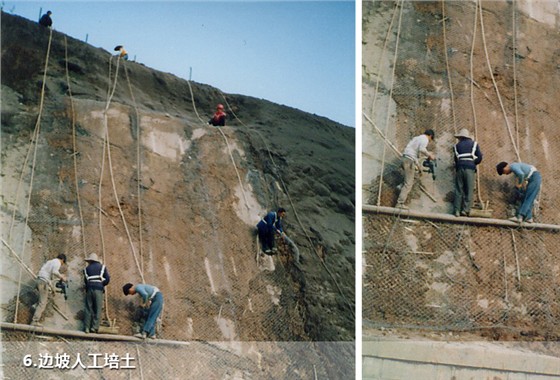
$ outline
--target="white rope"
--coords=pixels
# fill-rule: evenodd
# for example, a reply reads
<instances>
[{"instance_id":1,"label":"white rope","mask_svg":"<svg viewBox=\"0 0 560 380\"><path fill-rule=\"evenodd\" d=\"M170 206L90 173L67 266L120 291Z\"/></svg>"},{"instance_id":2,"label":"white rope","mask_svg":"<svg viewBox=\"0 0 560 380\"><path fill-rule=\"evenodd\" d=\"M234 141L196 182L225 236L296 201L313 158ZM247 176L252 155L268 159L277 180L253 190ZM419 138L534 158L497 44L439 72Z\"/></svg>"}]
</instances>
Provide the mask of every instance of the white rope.
<instances>
[{"instance_id":1,"label":"white rope","mask_svg":"<svg viewBox=\"0 0 560 380\"><path fill-rule=\"evenodd\" d=\"M457 131L457 126L455 110L454 101L454 93L452 84L451 73L449 62L447 43L446 30L446 25L445 4L445 0L441 0L442 10L442 23L443 35L444 53L445 57L447 74L448 82L450 93L451 106L453 122L453 127L455 134Z\"/></svg>"},{"instance_id":2,"label":"white rope","mask_svg":"<svg viewBox=\"0 0 560 380\"><path fill-rule=\"evenodd\" d=\"M104 114L104 122L105 142L108 164L110 175L111 183L115 200L128 240L134 260L139 272L142 282L145 283L143 272L138 260L136 252L128 227L124 213L120 204L120 200L117 191L114 177L110 145L110 138L108 124L108 117L107 113L117 85L120 57L118 56L115 74L114 85L105 107ZM99 191L101 194L101 184L100 182ZM100 210L102 208L100 202Z\"/></svg>"},{"instance_id":3,"label":"white rope","mask_svg":"<svg viewBox=\"0 0 560 380\"><path fill-rule=\"evenodd\" d=\"M385 38L384 43L378 62L377 66L376 66L379 71L377 73L377 78L376 85L374 91L374 95L372 103L372 115L375 111L375 107L379 90L379 85L381 81L381 73L380 73L383 60L386 52L390 34L391 34L392 26L395 18L397 14L397 10L399 7L399 3L395 1L395 6L391 20L389 25L387 31Z\"/></svg>"},{"instance_id":4,"label":"white rope","mask_svg":"<svg viewBox=\"0 0 560 380\"><path fill-rule=\"evenodd\" d=\"M44 70L43 80L40 99L39 112L31 144L28 153L28 158L31 149L33 146L33 156L31 168L31 174L28 193L28 199L26 209L25 226L27 226L29 221L29 216L31 208L31 201L35 171L39 137L40 133L42 113L43 111L45 90L46 86L46 80L48 69L52 37L52 29L50 29L49 37ZM16 299L16 303L14 317L14 323L17 323L17 318L19 303L19 296L21 289L21 285L22 269L20 268L18 283L18 287ZM25 228L24 230L22 240L21 258L24 254L26 245L25 232ZM15 211L17 207L17 195L16 191L16 202L14 206L14 210L11 229L15 220ZM25 167L27 163L25 161L23 166L20 181L22 181ZM11 230L10 228L9 243L11 243Z\"/></svg>"},{"instance_id":5,"label":"white rope","mask_svg":"<svg viewBox=\"0 0 560 380\"><path fill-rule=\"evenodd\" d=\"M322 265L333 281L339 292L346 302L353 317L355 317L354 308L343 292L338 282L314 246L312 240L298 215L297 210L288 191L287 187L279 173L279 169L275 162L264 138L257 130L252 130L239 119L229 104L226 98L222 91L222 96L229 110L238 122L239 121L242 126L251 131L256 133L262 140L267 150L270 159L277 173L280 182L291 206L295 217L298 222L308 241L311 248L318 258Z\"/></svg>"},{"instance_id":6,"label":"white rope","mask_svg":"<svg viewBox=\"0 0 560 380\"><path fill-rule=\"evenodd\" d=\"M470 94L471 106L473 117L473 121L475 141L478 139L478 126L476 109L474 95L474 51L476 40L477 29L478 21L478 17L477 4L475 4L474 20L473 29L473 33L470 56ZM480 171L476 170L476 178L477 194L478 200L483 210L485 208L485 204L483 200L482 200L480 184Z\"/></svg>"},{"instance_id":7,"label":"white rope","mask_svg":"<svg viewBox=\"0 0 560 380\"><path fill-rule=\"evenodd\" d=\"M249 211L250 209L246 194L241 177L237 168L230 146L228 140L226 136L221 129L222 128L217 128L224 140L226 144L228 152L239 182L244 200L246 209ZM190 81L187 81L189 88L191 96L192 103L196 114L201 123L205 124L204 120L199 115L194 102L194 97Z\"/></svg>"},{"instance_id":8,"label":"white rope","mask_svg":"<svg viewBox=\"0 0 560 380\"><path fill-rule=\"evenodd\" d=\"M142 274L144 271L144 266L143 235L142 210L141 171L142 167L141 152L141 120L137 105L130 81L127 66L123 65L125 72L129 90L134 106L136 116L137 130L137 186L138 220L139 247L141 270Z\"/></svg>"},{"instance_id":9,"label":"white rope","mask_svg":"<svg viewBox=\"0 0 560 380\"><path fill-rule=\"evenodd\" d=\"M393 92L395 80L397 63L398 51L402 21L403 7L403 0L401 0L401 4L400 8L399 19L397 30L395 52L394 50L393 68L391 76L391 81L390 88L389 99L393 99ZM383 144L383 149L381 166L380 175L379 186L377 200L377 205L380 205L381 201L381 197L383 182L383 177L385 165L385 160L387 148L385 144ZM389 103L386 114L385 127L384 133L386 136L388 131L390 120Z\"/></svg>"},{"instance_id":10,"label":"white rope","mask_svg":"<svg viewBox=\"0 0 560 380\"><path fill-rule=\"evenodd\" d=\"M65 46L65 62L66 76L70 101L71 111L72 140L73 152L72 157L73 155L74 178L76 195L77 202L81 228L82 244L84 258L87 257L86 247L85 232L85 228L80 196L78 176L77 158L78 152L76 140L76 134L75 113L74 104L71 87L71 83L69 74L68 59L68 49L67 38L68 37L64 36Z\"/></svg>"},{"instance_id":11,"label":"white rope","mask_svg":"<svg viewBox=\"0 0 560 380\"><path fill-rule=\"evenodd\" d=\"M480 18L481 31L486 60L490 76L492 80L493 85L496 92L509 135L514 149L517 157L518 161L521 161L520 154L516 143L513 137L512 133L507 116L501 97L497 84L495 80L490 61L486 42L482 9L481 0L477 0L478 7Z\"/></svg>"}]
</instances>

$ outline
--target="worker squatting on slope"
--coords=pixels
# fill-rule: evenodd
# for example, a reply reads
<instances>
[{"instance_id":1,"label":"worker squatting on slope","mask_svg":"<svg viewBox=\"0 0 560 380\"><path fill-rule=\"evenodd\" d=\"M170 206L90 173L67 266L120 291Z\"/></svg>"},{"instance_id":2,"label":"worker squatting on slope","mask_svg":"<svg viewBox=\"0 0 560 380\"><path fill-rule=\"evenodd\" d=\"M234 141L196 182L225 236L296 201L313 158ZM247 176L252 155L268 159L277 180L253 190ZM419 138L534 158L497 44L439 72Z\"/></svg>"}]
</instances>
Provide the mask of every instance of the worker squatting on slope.
<instances>
[{"instance_id":1,"label":"worker squatting on slope","mask_svg":"<svg viewBox=\"0 0 560 380\"><path fill-rule=\"evenodd\" d=\"M110 276L108 270L101 262L95 253L91 253L85 260L88 264L84 270L84 282L86 290L84 324L84 332L87 333L91 332L98 333L104 301L104 288L110 283Z\"/></svg>"},{"instance_id":2,"label":"worker squatting on slope","mask_svg":"<svg viewBox=\"0 0 560 380\"><path fill-rule=\"evenodd\" d=\"M119 57L125 60L126 62L128 59L128 54L127 52L122 45L117 45L114 49L114 51L118 51L119 53Z\"/></svg>"},{"instance_id":3,"label":"worker squatting on slope","mask_svg":"<svg viewBox=\"0 0 560 380\"><path fill-rule=\"evenodd\" d=\"M505 174L508 175L512 173L514 174L516 181L515 185L518 190L522 192L522 202L514 217L510 218L509 220L519 223L523 222L530 223L534 222L532 213L533 205L539 193L542 180L541 175L533 165L520 162L511 163L501 162L495 166L499 175Z\"/></svg>"},{"instance_id":4,"label":"worker squatting on slope","mask_svg":"<svg viewBox=\"0 0 560 380\"><path fill-rule=\"evenodd\" d=\"M51 16L52 12L50 10L40 18L39 23L41 25L45 27L50 28L52 27L52 20L50 16Z\"/></svg>"},{"instance_id":5,"label":"worker squatting on slope","mask_svg":"<svg viewBox=\"0 0 560 380\"><path fill-rule=\"evenodd\" d=\"M224 106L221 104L217 104L217 109L213 116L208 122L208 124L215 126L225 126L225 123L227 115L224 111Z\"/></svg>"},{"instance_id":6,"label":"worker squatting on slope","mask_svg":"<svg viewBox=\"0 0 560 380\"><path fill-rule=\"evenodd\" d=\"M473 201L476 167L482 160L482 153L477 142L471 138L467 129L461 129L455 136L459 141L454 147L455 175L454 208L453 212L455 216L469 216Z\"/></svg>"},{"instance_id":7,"label":"worker squatting on slope","mask_svg":"<svg viewBox=\"0 0 560 380\"><path fill-rule=\"evenodd\" d=\"M138 294L142 300L141 307L148 310L148 314L141 332L133 336L144 339L147 337L154 339L156 338L156 323L163 307L163 295L156 286L145 284L139 284L135 285L128 283L123 286L123 292L125 296L130 295Z\"/></svg>"},{"instance_id":8,"label":"worker squatting on slope","mask_svg":"<svg viewBox=\"0 0 560 380\"><path fill-rule=\"evenodd\" d=\"M405 203L413 186L415 178L416 168L420 168L418 160L419 160L420 156L425 156L432 161L436 158L435 154L427 150L427 147L430 142L434 140L435 134L432 129L428 129L421 135L414 137L407 145L402 156L401 163L404 173L404 182L402 185L396 206L398 208L406 209Z\"/></svg>"},{"instance_id":9,"label":"worker squatting on slope","mask_svg":"<svg viewBox=\"0 0 560 380\"><path fill-rule=\"evenodd\" d=\"M37 276L36 285L39 295L39 300L36 305L31 324L35 326L42 326L39 322L46 307L49 298L49 294L53 289L51 281L56 278L66 282L66 277L59 272L63 264L66 264L66 254L59 254L57 258L47 261L41 268Z\"/></svg>"},{"instance_id":10,"label":"worker squatting on slope","mask_svg":"<svg viewBox=\"0 0 560 380\"><path fill-rule=\"evenodd\" d=\"M283 208L278 208L277 212L271 211L263 218L259 222L256 227L257 227L259 239L261 243L262 251L267 254L271 254L277 250L275 246L275 234L279 234L281 236L285 236L283 231L282 220L286 214L286 210Z\"/></svg>"}]
</instances>

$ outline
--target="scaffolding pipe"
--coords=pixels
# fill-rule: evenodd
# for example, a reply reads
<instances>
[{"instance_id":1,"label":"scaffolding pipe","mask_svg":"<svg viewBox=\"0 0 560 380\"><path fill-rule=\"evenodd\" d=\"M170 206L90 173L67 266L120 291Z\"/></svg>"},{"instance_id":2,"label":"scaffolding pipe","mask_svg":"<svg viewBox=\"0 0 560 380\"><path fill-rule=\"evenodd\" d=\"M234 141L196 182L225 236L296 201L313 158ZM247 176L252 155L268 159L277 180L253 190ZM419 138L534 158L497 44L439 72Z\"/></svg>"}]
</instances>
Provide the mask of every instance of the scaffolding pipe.
<instances>
[{"instance_id":1,"label":"scaffolding pipe","mask_svg":"<svg viewBox=\"0 0 560 380\"><path fill-rule=\"evenodd\" d=\"M133 336L108 334L89 333L73 330L67 330L21 324L4 322L0 322L0 329L5 330L11 330L36 333L39 334L68 337L82 339L90 339L98 341L112 341L133 342L138 343L143 342L170 345L190 345L190 342L174 341L169 340L149 339L145 340Z\"/></svg>"},{"instance_id":2,"label":"scaffolding pipe","mask_svg":"<svg viewBox=\"0 0 560 380\"><path fill-rule=\"evenodd\" d=\"M556 225L539 223L523 223L521 224L507 220L475 217L456 217L452 214L430 213L423 212L390 207L370 205L363 205L362 208L363 212L377 213L396 216L423 219L427 219L445 222L480 225L519 228L523 228L535 230L560 231L560 226Z\"/></svg>"}]
</instances>

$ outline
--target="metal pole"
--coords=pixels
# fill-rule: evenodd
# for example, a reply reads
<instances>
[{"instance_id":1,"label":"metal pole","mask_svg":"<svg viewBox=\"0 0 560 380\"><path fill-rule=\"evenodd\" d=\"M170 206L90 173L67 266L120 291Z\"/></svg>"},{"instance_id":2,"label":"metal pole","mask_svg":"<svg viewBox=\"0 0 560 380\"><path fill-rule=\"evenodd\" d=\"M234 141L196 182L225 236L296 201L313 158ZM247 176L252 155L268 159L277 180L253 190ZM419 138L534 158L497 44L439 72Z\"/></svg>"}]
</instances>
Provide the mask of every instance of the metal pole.
<instances>
[{"instance_id":1,"label":"metal pole","mask_svg":"<svg viewBox=\"0 0 560 380\"><path fill-rule=\"evenodd\" d=\"M40 7L39 16L38 21L39 21L42 15L42 7Z\"/></svg>"},{"instance_id":2,"label":"metal pole","mask_svg":"<svg viewBox=\"0 0 560 380\"><path fill-rule=\"evenodd\" d=\"M190 67L189 80L190 82L192 79L192 67Z\"/></svg>"},{"instance_id":3,"label":"metal pole","mask_svg":"<svg viewBox=\"0 0 560 380\"><path fill-rule=\"evenodd\" d=\"M535 223L523 223L521 224L507 220L475 217L456 217L450 214L432 213L428 213L420 211L409 210L405 210L397 208L371 205L362 205L362 211L366 212L397 216L403 218L407 218L424 219L455 223L481 225L505 227L522 228L529 230L537 230L560 231L560 226L558 225Z\"/></svg>"}]
</instances>

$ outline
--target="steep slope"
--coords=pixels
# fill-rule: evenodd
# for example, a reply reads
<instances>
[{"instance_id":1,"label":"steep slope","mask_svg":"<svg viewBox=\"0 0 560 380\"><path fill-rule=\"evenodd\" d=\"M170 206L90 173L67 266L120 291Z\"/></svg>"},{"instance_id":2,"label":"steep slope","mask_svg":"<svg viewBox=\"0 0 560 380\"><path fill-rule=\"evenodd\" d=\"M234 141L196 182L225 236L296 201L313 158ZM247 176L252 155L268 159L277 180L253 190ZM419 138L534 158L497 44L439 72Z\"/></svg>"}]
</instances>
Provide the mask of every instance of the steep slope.
<instances>
[{"instance_id":1,"label":"steep slope","mask_svg":"<svg viewBox=\"0 0 560 380\"><path fill-rule=\"evenodd\" d=\"M394 207L398 193L397 187L402 180L399 157L392 152L373 124L384 130L388 141L401 150L411 138L429 128L436 129L436 141L430 147L438 156L437 179L425 174L420 181L433 196L434 201L416 187L409 197L411 209L425 213L452 213L454 171L452 147L456 141L454 134L465 127L475 136L485 156L479 167L475 202L487 202L495 219L507 219L515 210L516 197L511 176L497 176L496 164L501 161L523 161L535 165L544 177L540 200L536 208L536 221L557 225L560 220L556 184L560 174L556 161L560 158L558 120L560 114L553 104L558 96L558 30L531 18L524 10L528 4L540 8L535 2L479 1L381 2L363 3L363 111L373 122L365 120L363 129L364 203ZM420 220L411 221L397 213L391 217L368 214L364 217L364 318L373 325L403 326L443 331L474 331L485 339L556 340L560 333L558 291L560 269L557 264L560 241L557 234L528 228L487 227Z\"/></svg>"},{"instance_id":2,"label":"steep slope","mask_svg":"<svg viewBox=\"0 0 560 380\"><path fill-rule=\"evenodd\" d=\"M70 295L67 303L57 299L57 304L69 318L67 322L57 313L46 315L46 323L79 330L82 305L81 272L85 255L92 251L103 257L112 277L107 293L109 319L116 319L122 334L134 333L136 314L135 300L123 297L120 287L127 282L145 282L157 285L164 293L163 335L167 340L304 340L349 341L354 337L354 130L315 115L246 96L223 94L217 89L153 70L138 63L119 61L109 53L53 31L49 50L49 31L21 18L2 13L2 212L3 256L4 320L28 323L33 296L30 276L24 273L17 313L15 302L21 265L12 257L17 253L35 273L44 261L63 251L69 255ZM303 261L297 267L288 246L280 241L280 253L275 258L258 255L253 226L266 211L281 206L287 208L286 231L299 247ZM218 102L225 103L231 122L220 130L205 123ZM47 50L50 56L45 73Z\"/></svg>"}]
</instances>

